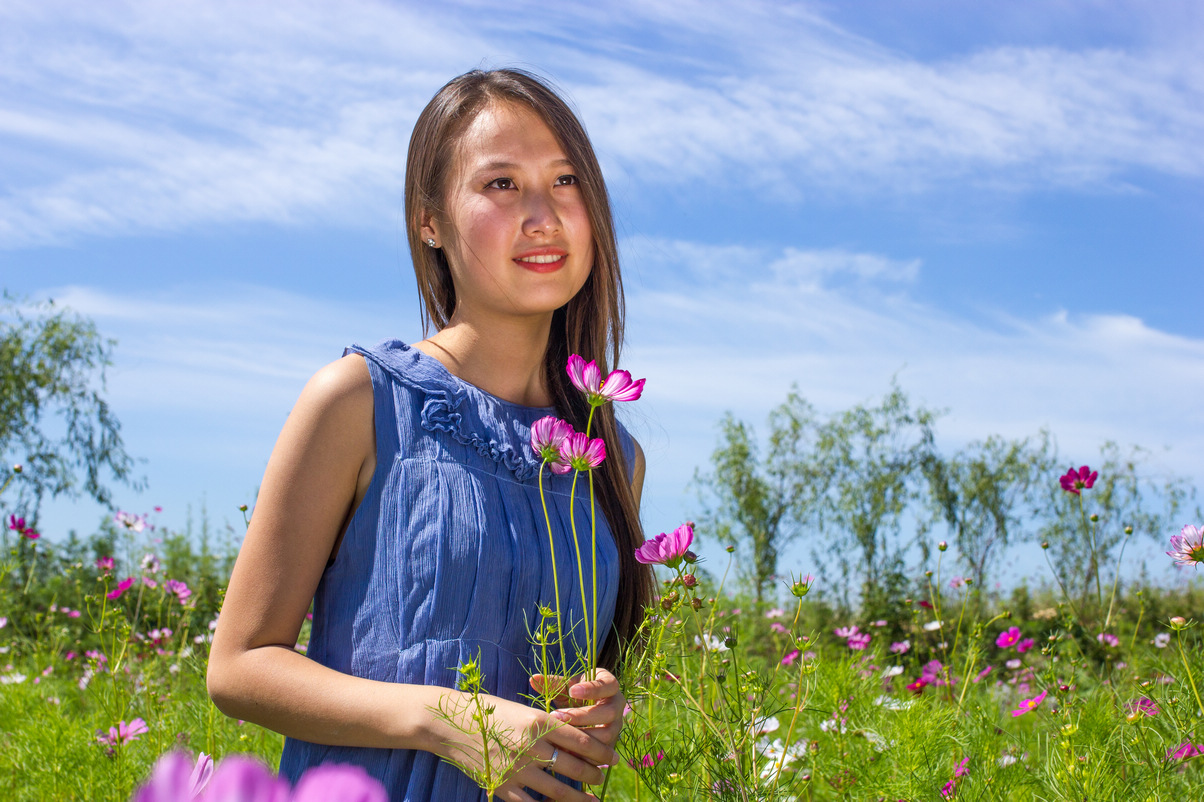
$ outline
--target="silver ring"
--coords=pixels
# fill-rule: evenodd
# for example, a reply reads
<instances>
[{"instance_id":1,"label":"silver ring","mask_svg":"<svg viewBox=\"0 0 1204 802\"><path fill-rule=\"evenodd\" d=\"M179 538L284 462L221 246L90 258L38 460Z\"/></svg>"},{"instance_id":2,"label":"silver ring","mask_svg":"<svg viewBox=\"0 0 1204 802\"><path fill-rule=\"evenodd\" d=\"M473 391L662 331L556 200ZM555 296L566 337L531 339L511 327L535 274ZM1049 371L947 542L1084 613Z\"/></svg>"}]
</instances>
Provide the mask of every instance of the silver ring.
<instances>
[{"instance_id":1,"label":"silver ring","mask_svg":"<svg viewBox=\"0 0 1204 802\"><path fill-rule=\"evenodd\" d=\"M546 767L546 770L553 771L559 756L559 749L556 747L554 747L553 752L550 758Z\"/></svg>"}]
</instances>

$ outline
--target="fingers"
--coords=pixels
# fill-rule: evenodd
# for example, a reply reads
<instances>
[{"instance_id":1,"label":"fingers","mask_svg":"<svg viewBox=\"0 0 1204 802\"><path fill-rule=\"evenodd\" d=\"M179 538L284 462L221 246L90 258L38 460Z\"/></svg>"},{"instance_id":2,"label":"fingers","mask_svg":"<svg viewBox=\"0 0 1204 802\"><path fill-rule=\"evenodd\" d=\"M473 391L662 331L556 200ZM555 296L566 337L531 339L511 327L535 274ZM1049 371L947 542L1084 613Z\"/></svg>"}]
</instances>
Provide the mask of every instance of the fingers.
<instances>
[{"instance_id":1,"label":"fingers","mask_svg":"<svg viewBox=\"0 0 1204 802\"><path fill-rule=\"evenodd\" d=\"M596 771L595 767L605 765L614 765L618 759L611 742L606 742L594 736L595 729L583 730L571 725L557 727L545 736L547 743L560 750L560 761L565 760L567 751L574 760L579 759ZM563 770L562 763L558 761L556 770L573 778L592 783L594 780L582 775ZM577 711L557 711L557 717L561 713L569 713Z\"/></svg>"},{"instance_id":2,"label":"fingers","mask_svg":"<svg viewBox=\"0 0 1204 802\"><path fill-rule=\"evenodd\" d=\"M619 692L619 684L614 675L606 669L598 668L595 674L595 678L591 680L581 678L569 687L568 692L569 697L576 700L590 700L597 701L611 697Z\"/></svg>"}]
</instances>

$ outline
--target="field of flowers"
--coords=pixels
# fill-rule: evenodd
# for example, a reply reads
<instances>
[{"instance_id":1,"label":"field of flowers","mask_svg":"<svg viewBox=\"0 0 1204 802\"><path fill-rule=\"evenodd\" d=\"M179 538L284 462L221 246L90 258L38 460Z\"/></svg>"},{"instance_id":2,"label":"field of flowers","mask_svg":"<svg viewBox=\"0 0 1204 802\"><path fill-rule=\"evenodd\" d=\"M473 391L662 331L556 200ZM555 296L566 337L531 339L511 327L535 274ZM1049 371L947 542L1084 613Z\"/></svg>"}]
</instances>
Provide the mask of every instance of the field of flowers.
<instances>
[{"instance_id":1,"label":"field of flowers","mask_svg":"<svg viewBox=\"0 0 1204 802\"><path fill-rule=\"evenodd\" d=\"M880 800L1179 800L1204 798L1204 652L1195 623L1204 606L1204 588L1195 580L1171 589L1108 581L1071 600L1054 588L1018 588L1002 598L950 573L942 543L933 571L921 572L885 618L863 619L805 573L787 580L773 600L759 603L724 586L731 565L702 565L692 553L694 528L685 525L645 545L640 559L661 565L662 594L644 619L647 648L631 659L623 682L630 706L619 749L623 759L594 794L622 800ZM203 688L206 660L233 554L212 552L205 540L155 529L146 516L121 513L92 538L50 545L18 516L6 517L0 580L0 800L129 799L160 761L159 782L185 790L144 799L187 799L192 785L229 786L259 772L265 790L271 774L232 755L251 755L274 767L282 745L281 736L219 714ZM1204 559L1200 530L1189 525L1171 539L1169 559L1190 566ZM336 799L315 784L294 799ZM1090 489L1072 478L1067 493Z\"/></svg>"}]
</instances>

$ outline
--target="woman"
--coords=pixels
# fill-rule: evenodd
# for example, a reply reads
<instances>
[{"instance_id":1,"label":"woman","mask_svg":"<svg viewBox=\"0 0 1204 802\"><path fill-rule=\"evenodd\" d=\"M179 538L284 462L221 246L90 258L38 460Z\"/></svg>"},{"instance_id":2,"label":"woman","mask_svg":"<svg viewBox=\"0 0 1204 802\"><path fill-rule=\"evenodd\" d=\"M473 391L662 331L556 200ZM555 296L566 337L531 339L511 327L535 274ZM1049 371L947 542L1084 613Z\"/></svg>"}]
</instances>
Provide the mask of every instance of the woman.
<instances>
[{"instance_id":1,"label":"woman","mask_svg":"<svg viewBox=\"0 0 1204 802\"><path fill-rule=\"evenodd\" d=\"M576 785L598 783L614 756L624 702L615 678L621 646L632 638L651 593L651 574L632 554L641 541L637 512L643 457L607 405L596 410L591 430L611 447L595 478L599 509L597 575L577 576L570 516L588 522L588 493L569 501L570 477L543 476L550 532L540 500L540 464L527 446L531 423L553 413L583 430L590 409L564 373L567 356L577 352L605 367L617 363L622 335L622 291L609 204L597 161L584 130L564 102L538 79L516 70L460 75L437 92L414 126L407 166L405 217L426 321L437 333L411 347L392 340L371 349L356 347L311 378L285 425L268 465L251 523L231 578L211 654L208 679L211 698L226 714L260 723L288 736L280 772L294 781L309 766L325 762L358 762L383 782L394 800L478 798L477 785L443 758L478 766L482 758L469 726L455 720L467 699L456 687L456 666L475 659L484 672L493 725L522 743L521 758L495 795L502 800L589 799ZM583 652L580 622L597 617L602 667L593 680L575 682L551 714L522 699L541 683L529 638L538 607L559 604L572 647ZM314 622L307 656L293 648L312 599Z\"/></svg>"}]
</instances>

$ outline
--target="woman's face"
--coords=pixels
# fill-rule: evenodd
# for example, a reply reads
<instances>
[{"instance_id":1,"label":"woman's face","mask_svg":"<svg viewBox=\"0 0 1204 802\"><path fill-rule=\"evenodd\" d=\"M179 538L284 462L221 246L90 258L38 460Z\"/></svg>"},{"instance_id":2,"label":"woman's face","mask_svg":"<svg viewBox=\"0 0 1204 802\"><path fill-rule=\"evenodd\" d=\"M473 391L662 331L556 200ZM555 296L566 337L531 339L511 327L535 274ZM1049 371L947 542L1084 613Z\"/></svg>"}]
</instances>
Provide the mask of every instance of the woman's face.
<instances>
[{"instance_id":1,"label":"woman's face","mask_svg":"<svg viewBox=\"0 0 1204 802\"><path fill-rule=\"evenodd\" d=\"M461 136L447 192L443 219L429 216L423 225L422 238L433 237L448 258L456 293L452 322L485 317L547 315L567 302L583 287L593 265L593 237L583 196L572 165L549 127L532 111L519 104L493 103L481 111Z\"/></svg>"}]
</instances>

